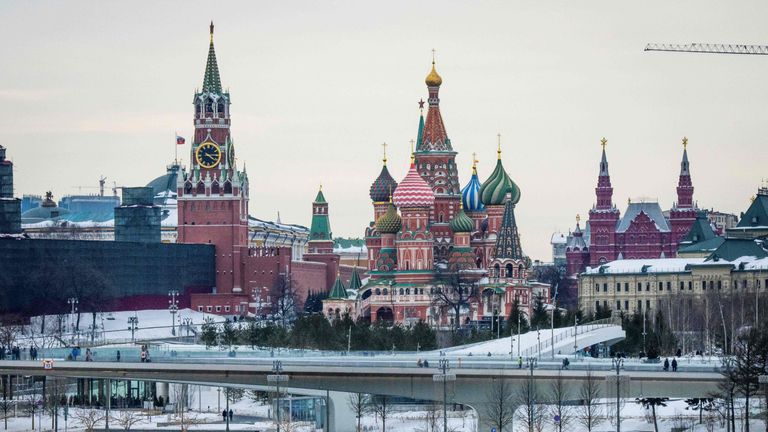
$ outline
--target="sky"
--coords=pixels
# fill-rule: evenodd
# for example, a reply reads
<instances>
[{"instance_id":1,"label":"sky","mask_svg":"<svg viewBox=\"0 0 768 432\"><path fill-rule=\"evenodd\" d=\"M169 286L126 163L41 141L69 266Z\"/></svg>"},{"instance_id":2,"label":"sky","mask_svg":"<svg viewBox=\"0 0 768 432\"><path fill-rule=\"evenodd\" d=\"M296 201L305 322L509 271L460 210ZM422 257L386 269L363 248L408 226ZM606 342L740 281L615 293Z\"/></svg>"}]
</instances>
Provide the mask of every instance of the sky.
<instances>
[{"instance_id":1,"label":"sky","mask_svg":"<svg viewBox=\"0 0 768 432\"><path fill-rule=\"evenodd\" d=\"M320 184L329 203L333 235L362 237L373 212L367 190L381 169L382 142L388 143L389 169L398 182L408 170L410 140L416 137L419 113L417 100L428 97L424 79L429 71L433 47L443 84L440 91L442 116L457 156L461 184L470 178L472 153L476 151L481 182L489 176L495 163L497 134L501 134L503 166L523 191L516 213L524 251L534 259L551 260L549 242L552 231L573 229L576 213L584 219L595 200L601 138L605 136L616 205L624 211L628 197L658 199L665 210L673 205L682 151L681 138L687 136L696 201L700 207L738 213L745 210L763 178L767 177L768 57L644 52L647 42L685 43L694 42L757 44L768 42L764 19L768 14L767 2L667 1L290 1L137 1L133 2L75 1L0 1L0 132L15 167L16 195L52 192L57 199L66 194L96 193L100 175L118 186L142 186L163 173L174 157L174 133L192 138L193 92L201 86L208 47L208 23L214 20L216 51L223 84L232 94L232 131L240 163L247 165L250 181L250 213L258 218L310 225L311 203ZM189 144L178 148L181 159L189 161Z\"/></svg>"}]
</instances>

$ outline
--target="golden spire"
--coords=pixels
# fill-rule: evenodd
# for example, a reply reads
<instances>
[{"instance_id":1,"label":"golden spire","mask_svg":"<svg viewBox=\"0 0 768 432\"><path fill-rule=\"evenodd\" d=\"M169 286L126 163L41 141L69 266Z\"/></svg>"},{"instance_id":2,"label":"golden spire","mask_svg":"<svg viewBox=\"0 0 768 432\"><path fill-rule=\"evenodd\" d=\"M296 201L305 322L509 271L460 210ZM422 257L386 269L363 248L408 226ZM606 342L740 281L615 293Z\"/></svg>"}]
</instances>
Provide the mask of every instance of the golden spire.
<instances>
[{"instance_id":1,"label":"golden spire","mask_svg":"<svg viewBox=\"0 0 768 432\"><path fill-rule=\"evenodd\" d=\"M214 26L213 21L211 21L210 26L210 42L213 43Z\"/></svg>"},{"instance_id":2,"label":"golden spire","mask_svg":"<svg viewBox=\"0 0 768 432\"><path fill-rule=\"evenodd\" d=\"M411 139L410 141L411 147L411 162L412 164L415 163L415 155L414 148L415 140Z\"/></svg>"},{"instance_id":3,"label":"golden spire","mask_svg":"<svg viewBox=\"0 0 768 432\"><path fill-rule=\"evenodd\" d=\"M499 132L497 135L498 142L497 147L497 159L500 160L501 160L501 135Z\"/></svg>"},{"instance_id":4,"label":"golden spire","mask_svg":"<svg viewBox=\"0 0 768 432\"><path fill-rule=\"evenodd\" d=\"M683 137L682 140L682 144L684 148L685 151L687 148L688 141L687 137Z\"/></svg>"},{"instance_id":5,"label":"golden spire","mask_svg":"<svg viewBox=\"0 0 768 432\"><path fill-rule=\"evenodd\" d=\"M322 191L323 185L322 187L322 183L320 183L319 186L319 191Z\"/></svg>"},{"instance_id":6,"label":"golden spire","mask_svg":"<svg viewBox=\"0 0 768 432\"><path fill-rule=\"evenodd\" d=\"M391 205L393 201L392 200L392 187L390 184L389 189L389 202Z\"/></svg>"},{"instance_id":7,"label":"golden spire","mask_svg":"<svg viewBox=\"0 0 768 432\"><path fill-rule=\"evenodd\" d=\"M473 164L472 163L473 174L476 175L477 173L477 163L479 162L476 158L476 153L473 152L472 154Z\"/></svg>"},{"instance_id":8,"label":"golden spire","mask_svg":"<svg viewBox=\"0 0 768 432\"><path fill-rule=\"evenodd\" d=\"M383 165L386 166L387 162L387 158L386 149L387 145L385 141L383 144L382 142L383 152Z\"/></svg>"},{"instance_id":9,"label":"golden spire","mask_svg":"<svg viewBox=\"0 0 768 432\"><path fill-rule=\"evenodd\" d=\"M607 140L604 136L600 141L600 143L604 151L606 144L607 146Z\"/></svg>"}]
</instances>

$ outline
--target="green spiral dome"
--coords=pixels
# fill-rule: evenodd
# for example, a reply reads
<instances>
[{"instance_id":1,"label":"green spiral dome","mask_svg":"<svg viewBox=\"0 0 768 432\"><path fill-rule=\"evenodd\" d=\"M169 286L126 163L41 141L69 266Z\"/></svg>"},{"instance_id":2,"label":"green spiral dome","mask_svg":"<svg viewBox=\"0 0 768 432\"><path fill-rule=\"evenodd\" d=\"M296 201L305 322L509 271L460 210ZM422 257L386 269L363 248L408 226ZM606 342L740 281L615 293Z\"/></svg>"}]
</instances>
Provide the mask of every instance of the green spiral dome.
<instances>
[{"instance_id":1,"label":"green spiral dome","mask_svg":"<svg viewBox=\"0 0 768 432\"><path fill-rule=\"evenodd\" d=\"M386 233L393 234L399 232L402 226L402 219L398 214L396 209L394 205L390 202L387 210L376 222L376 227L379 232L383 234Z\"/></svg>"},{"instance_id":2,"label":"green spiral dome","mask_svg":"<svg viewBox=\"0 0 768 432\"><path fill-rule=\"evenodd\" d=\"M509 176L504 169L501 160L498 159L495 169L491 175L482 185L479 191L480 197L484 205L504 205L507 192L511 194L511 201L513 205L519 202L521 194L519 188Z\"/></svg>"},{"instance_id":3,"label":"green spiral dome","mask_svg":"<svg viewBox=\"0 0 768 432\"><path fill-rule=\"evenodd\" d=\"M449 224L451 229L455 233L465 233L474 231L474 221L466 215L466 214L461 207Z\"/></svg>"}]
</instances>

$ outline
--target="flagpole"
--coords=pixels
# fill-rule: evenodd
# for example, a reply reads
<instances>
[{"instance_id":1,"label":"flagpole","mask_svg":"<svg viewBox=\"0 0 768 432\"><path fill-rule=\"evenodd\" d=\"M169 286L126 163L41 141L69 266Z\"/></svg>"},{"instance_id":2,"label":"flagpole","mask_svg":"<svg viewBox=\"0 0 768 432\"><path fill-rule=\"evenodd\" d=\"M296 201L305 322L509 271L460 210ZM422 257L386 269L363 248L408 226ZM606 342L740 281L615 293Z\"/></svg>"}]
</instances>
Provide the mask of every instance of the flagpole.
<instances>
[{"instance_id":1,"label":"flagpole","mask_svg":"<svg viewBox=\"0 0 768 432\"><path fill-rule=\"evenodd\" d=\"M176 130L174 133L174 138L173 142L175 151L175 154L174 165L178 165L178 144L177 139L178 141Z\"/></svg>"}]
</instances>

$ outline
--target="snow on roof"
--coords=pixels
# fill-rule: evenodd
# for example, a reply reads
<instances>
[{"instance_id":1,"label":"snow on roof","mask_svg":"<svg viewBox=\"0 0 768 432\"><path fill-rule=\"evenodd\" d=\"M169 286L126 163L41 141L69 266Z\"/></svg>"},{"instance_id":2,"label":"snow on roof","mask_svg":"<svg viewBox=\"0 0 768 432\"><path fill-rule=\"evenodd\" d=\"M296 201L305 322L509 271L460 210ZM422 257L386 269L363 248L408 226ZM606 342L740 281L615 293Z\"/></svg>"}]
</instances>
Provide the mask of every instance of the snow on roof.
<instances>
[{"instance_id":1,"label":"snow on roof","mask_svg":"<svg viewBox=\"0 0 768 432\"><path fill-rule=\"evenodd\" d=\"M642 273L670 273L685 272L688 265L699 265L704 263L705 258L659 258L657 259L636 259L618 260L594 267L588 267L584 273L589 275L600 274Z\"/></svg>"},{"instance_id":2,"label":"snow on roof","mask_svg":"<svg viewBox=\"0 0 768 432\"><path fill-rule=\"evenodd\" d=\"M567 241L567 237L564 233L560 232L556 232L552 234L550 242L552 244L565 244Z\"/></svg>"}]
</instances>

